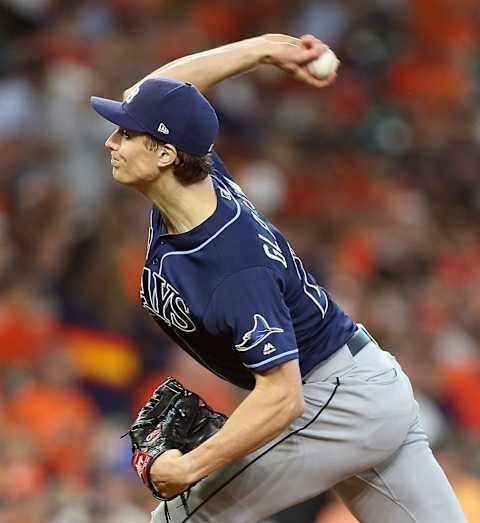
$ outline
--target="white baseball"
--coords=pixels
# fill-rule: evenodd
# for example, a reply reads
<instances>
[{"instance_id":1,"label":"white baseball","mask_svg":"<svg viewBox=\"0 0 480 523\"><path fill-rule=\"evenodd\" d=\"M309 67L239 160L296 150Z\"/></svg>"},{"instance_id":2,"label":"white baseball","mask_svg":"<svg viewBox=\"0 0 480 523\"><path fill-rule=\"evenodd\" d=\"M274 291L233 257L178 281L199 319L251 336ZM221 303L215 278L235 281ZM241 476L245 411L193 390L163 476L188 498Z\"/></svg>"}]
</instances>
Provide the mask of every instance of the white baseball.
<instances>
[{"instance_id":1,"label":"white baseball","mask_svg":"<svg viewBox=\"0 0 480 523\"><path fill-rule=\"evenodd\" d=\"M314 76L319 79L323 79L329 76L336 71L340 63L339 59L331 49L327 49L326 51L322 53L319 57L308 64L307 67L310 73Z\"/></svg>"}]
</instances>

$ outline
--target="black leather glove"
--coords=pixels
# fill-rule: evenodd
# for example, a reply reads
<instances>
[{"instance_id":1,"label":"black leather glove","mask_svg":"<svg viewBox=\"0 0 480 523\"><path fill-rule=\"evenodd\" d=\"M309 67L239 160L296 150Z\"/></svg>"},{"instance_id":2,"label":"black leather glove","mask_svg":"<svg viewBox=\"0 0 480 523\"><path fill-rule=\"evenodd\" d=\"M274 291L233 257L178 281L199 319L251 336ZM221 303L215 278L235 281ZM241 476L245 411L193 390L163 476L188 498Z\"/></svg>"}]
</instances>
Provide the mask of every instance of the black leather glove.
<instances>
[{"instance_id":1,"label":"black leather glove","mask_svg":"<svg viewBox=\"0 0 480 523\"><path fill-rule=\"evenodd\" d=\"M198 446L218 431L227 420L226 416L215 411L209 406L195 393L185 388L175 378L169 378L159 386L139 413L128 433L132 443L132 465L139 476L157 499L168 500L173 498L163 498L156 489L150 477L150 469L155 459L167 450L177 449L184 453L188 452Z\"/></svg>"}]
</instances>

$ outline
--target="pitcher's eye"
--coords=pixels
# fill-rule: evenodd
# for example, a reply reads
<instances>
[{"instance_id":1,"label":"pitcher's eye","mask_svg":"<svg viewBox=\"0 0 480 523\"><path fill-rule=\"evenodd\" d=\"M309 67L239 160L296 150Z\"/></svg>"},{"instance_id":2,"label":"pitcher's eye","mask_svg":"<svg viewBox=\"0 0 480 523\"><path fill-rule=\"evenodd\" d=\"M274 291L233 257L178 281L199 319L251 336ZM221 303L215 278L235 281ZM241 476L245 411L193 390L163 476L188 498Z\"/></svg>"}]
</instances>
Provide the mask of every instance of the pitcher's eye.
<instances>
[{"instance_id":1,"label":"pitcher's eye","mask_svg":"<svg viewBox=\"0 0 480 523\"><path fill-rule=\"evenodd\" d=\"M120 132L121 135L127 139L129 139L131 137L127 130L123 129L121 129Z\"/></svg>"}]
</instances>

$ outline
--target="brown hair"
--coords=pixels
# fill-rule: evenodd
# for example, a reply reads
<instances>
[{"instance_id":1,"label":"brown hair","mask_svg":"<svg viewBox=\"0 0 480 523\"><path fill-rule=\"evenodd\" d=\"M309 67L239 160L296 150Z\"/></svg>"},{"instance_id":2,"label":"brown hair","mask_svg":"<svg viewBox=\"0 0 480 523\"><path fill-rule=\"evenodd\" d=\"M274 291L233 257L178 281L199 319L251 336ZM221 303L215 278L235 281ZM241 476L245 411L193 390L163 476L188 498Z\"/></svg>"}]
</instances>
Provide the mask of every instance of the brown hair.
<instances>
[{"instance_id":1,"label":"brown hair","mask_svg":"<svg viewBox=\"0 0 480 523\"><path fill-rule=\"evenodd\" d=\"M202 156L195 156L184 152L177 149L177 158L173 166L173 172L179 183L186 186L196 183L206 178L211 171L213 166L213 161L210 153ZM159 147L165 143L150 135L146 135L145 145L149 151L157 151Z\"/></svg>"}]
</instances>

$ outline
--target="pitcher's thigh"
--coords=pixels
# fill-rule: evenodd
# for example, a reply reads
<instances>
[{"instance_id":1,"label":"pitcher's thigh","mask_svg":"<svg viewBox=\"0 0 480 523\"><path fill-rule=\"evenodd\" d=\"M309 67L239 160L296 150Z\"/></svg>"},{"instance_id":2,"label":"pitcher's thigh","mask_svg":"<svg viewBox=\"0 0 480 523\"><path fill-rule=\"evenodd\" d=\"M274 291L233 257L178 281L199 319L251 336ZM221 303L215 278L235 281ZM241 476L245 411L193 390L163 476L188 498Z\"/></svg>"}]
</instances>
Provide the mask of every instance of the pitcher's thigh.
<instances>
[{"instance_id":1,"label":"pitcher's thigh","mask_svg":"<svg viewBox=\"0 0 480 523\"><path fill-rule=\"evenodd\" d=\"M227 466L212 474L193 488L187 501L188 511L191 515L188 519L188 523L255 523L267 515L274 513L291 504L296 504L298 495L291 488L287 488L287 482L291 484L291 479L299 475L298 457L283 447L274 449L268 454L237 475L245 464L252 461L252 455L231 465ZM182 523L188 515L179 498L168 503L169 519L165 517L164 502L152 513L152 523Z\"/></svg>"},{"instance_id":2,"label":"pitcher's thigh","mask_svg":"<svg viewBox=\"0 0 480 523\"><path fill-rule=\"evenodd\" d=\"M179 497L167 503L168 515L166 518L165 503L161 503L153 513L151 523L181 523L186 520L190 523L217 523L229 521L237 523L254 523L258 520L255 513L256 505L261 502L260 491L260 485L262 477L260 472L255 485L251 472L242 475L223 488L222 485L240 469L240 465L246 462L242 460L241 462L227 466L212 474L192 488L185 507ZM247 504L246 499L250 500Z\"/></svg>"},{"instance_id":3,"label":"pitcher's thigh","mask_svg":"<svg viewBox=\"0 0 480 523\"><path fill-rule=\"evenodd\" d=\"M349 509L361 523L467 523L456 497L443 471L433 456L425 439L402 447L388 460L363 473L357 475L337 485L334 489Z\"/></svg>"},{"instance_id":4,"label":"pitcher's thigh","mask_svg":"<svg viewBox=\"0 0 480 523\"><path fill-rule=\"evenodd\" d=\"M312 497L324 490L320 477L321 463L312 468L310 461L302 453L298 441L287 440L237 476L230 483L213 495L221 486L247 463L252 460L252 456L233 465L224 468L204 480L192 489L188 502L188 509L194 514L188 519L188 523L256 523L279 511ZM168 503L169 515L173 523L181 523L188 516L181 503L175 500ZM168 521L164 512L163 502L152 515L152 523L164 523Z\"/></svg>"}]
</instances>

